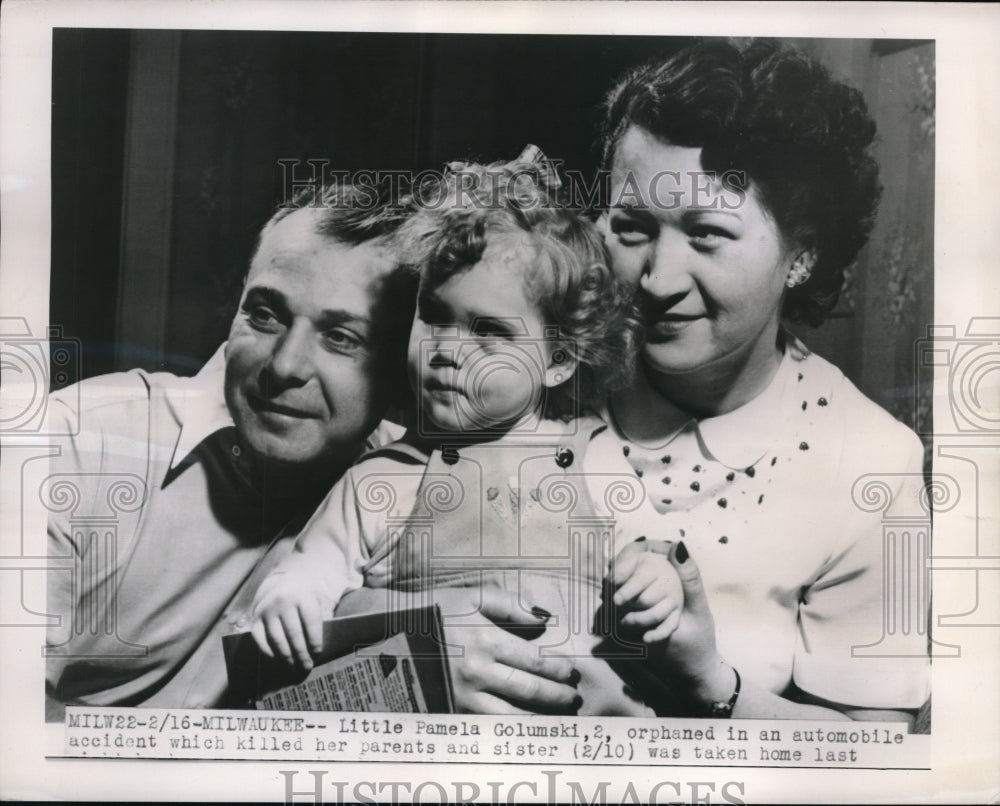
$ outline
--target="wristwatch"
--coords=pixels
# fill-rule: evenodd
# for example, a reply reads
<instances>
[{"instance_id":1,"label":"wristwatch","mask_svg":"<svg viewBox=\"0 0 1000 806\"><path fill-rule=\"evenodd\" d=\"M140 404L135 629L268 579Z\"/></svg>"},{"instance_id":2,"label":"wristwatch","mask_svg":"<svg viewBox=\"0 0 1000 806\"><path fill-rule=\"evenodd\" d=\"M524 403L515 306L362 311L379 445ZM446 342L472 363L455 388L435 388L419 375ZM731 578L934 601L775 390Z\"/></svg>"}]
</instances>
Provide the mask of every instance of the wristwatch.
<instances>
[{"instance_id":1,"label":"wristwatch","mask_svg":"<svg viewBox=\"0 0 1000 806\"><path fill-rule=\"evenodd\" d=\"M741 689L741 678L738 670L732 667L736 678L735 690L728 701L717 701L712 704L710 710L710 717L715 718L731 718L733 709L739 696Z\"/></svg>"}]
</instances>

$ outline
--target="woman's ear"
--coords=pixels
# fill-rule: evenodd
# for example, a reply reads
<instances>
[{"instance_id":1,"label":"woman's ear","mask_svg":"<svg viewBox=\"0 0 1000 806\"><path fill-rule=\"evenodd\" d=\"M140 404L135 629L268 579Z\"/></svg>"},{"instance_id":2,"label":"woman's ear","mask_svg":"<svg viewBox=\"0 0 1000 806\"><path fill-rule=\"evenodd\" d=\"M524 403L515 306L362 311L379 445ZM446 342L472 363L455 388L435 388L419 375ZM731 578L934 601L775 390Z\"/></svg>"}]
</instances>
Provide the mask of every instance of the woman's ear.
<instances>
[{"instance_id":1,"label":"woman's ear","mask_svg":"<svg viewBox=\"0 0 1000 806\"><path fill-rule=\"evenodd\" d=\"M786 281L786 286L791 289L806 282L810 277L816 262L816 254L815 250L809 249L801 251L795 256L789 269Z\"/></svg>"},{"instance_id":2,"label":"woman's ear","mask_svg":"<svg viewBox=\"0 0 1000 806\"><path fill-rule=\"evenodd\" d=\"M554 388L571 378L578 368L578 359L572 344L561 341L556 343L551 351L543 382L547 388Z\"/></svg>"}]
</instances>

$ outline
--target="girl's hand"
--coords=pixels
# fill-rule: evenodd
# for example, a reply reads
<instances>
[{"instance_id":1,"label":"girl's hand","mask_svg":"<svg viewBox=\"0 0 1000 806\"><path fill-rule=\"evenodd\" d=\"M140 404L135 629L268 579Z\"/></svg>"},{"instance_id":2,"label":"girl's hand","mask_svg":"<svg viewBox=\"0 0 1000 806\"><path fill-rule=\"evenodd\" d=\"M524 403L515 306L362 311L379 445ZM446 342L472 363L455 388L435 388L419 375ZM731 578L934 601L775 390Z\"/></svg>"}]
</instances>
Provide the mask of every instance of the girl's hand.
<instances>
[{"instance_id":1,"label":"girl's hand","mask_svg":"<svg viewBox=\"0 0 1000 806\"><path fill-rule=\"evenodd\" d=\"M257 592L252 610L254 620L251 633L260 650L269 657L277 656L306 670L313 667L312 656L321 652L323 644L323 621L331 617L337 600L326 584L322 572L323 565L307 558L301 553L293 551L265 578Z\"/></svg>"},{"instance_id":2,"label":"girl's hand","mask_svg":"<svg viewBox=\"0 0 1000 806\"><path fill-rule=\"evenodd\" d=\"M615 591L611 600L619 612L625 612L619 621L626 629L644 629L643 641L650 645L668 640L679 625L684 601L683 588L677 572L667 557L672 548L670 543L640 539L625 547L614 560L609 571L609 582Z\"/></svg>"},{"instance_id":3,"label":"girl's hand","mask_svg":"<svg viewBox=\"0 0 1000 806\"><path fill-rule=\"evenodd\" d=\"M622 617L621 624L626 627L648 628L642 640L650 646L650 659L695 700L706 705L730 698L733 686L733 671L717 652L714 622L697 566L683 543L639 540L623 549L612 565L609 581L617 587L612 600L617 607L637 607Z\"/></svg>"},{"instance_id":4,"label":"girl's hand","mask_svg":"<svg viewBox=\"0 0 1000 806\"><path fill-rule=\"evenodd\" d=\"M734 684L734 671L718 654L714 621L698 567L682 541L673 545L668 555L669 561L676 571L683 589L683 603L678 624L668 642L659 646L657 653L672 676L698 701L705 705L726 700L731 696Z\"/></svg>"}]
</instances>

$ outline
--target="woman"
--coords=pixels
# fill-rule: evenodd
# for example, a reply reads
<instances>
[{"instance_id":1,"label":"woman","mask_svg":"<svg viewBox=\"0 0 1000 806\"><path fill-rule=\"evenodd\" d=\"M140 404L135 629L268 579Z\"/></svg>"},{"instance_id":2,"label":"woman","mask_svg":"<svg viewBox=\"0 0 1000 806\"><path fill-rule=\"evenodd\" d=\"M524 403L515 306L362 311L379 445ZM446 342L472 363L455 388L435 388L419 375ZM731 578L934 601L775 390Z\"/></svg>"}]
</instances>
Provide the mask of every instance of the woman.
<instances>
[{"instance_id":1,"label":"woman","mask_svg":"<svg viewBox=\"0 0 1000 806\"><path fill-rule=\"evenodd\" d=\"M908 722L927 697L926 637L921 625L895 625L891 650L880 646L884 612L881 512L863 511L854 501L855 482L871 472L892 480L895 501L915 501L922 487L922 448L916 436L859 393L832 365L811 354L783 328L782 321L820 322L836 303L844 272L868 237L879 196L877 167L867 152L876 132L858 93L832 80L820 66L765 42L742 51L724 43L703 43L626 76L609 95L601 140L611 179L610 206L600 220L617 274L635 286L647 336L634 384L609 400L608 418L619 439L610 441L609 469L626 456L661 517L646 524L650 551L672 540L669 557L684 585L684 600L666 651L651 661L674 690L663 714L768 718L897 720ZM545 624L514 591L437 591L444 613L468 613L452 668L457 708L485 713L572 712L577 707L571 658L541 654L524 631ZM495 626L513 623L522 629L517 635Z\"/></svg>"},{"instance_id":2,"label":"woman","mask_svg":"<svg viewBox=\"0 0 1000 806\"><path fill-rule=\"evenodd\" d=\"M766 718L848 718L910 721L927 696L928 664L922 625L907 625L905 657L876 657L883 621L883 559L881 513L863 512L851 499L855 482L869 472L890 476L897 499L920 495L922 447L915 435L858 392L832 365L810 352L783 328L784 321L818 324L834 306L847 268L869 236L880 191L875 163L867 152L876 131L859 93L833 80L823 67L773 44L759 41L743 50L721 42L704 42L626 75L608 95L601 139L610 176L610 206L600 219L616 274L634 284L647 335L633 387L611 397L609 419L660 517L658 536L675 542L670 557L684 584L685 602L665 656L658 659L696 714Z\"/></svg>"}]
</instances>

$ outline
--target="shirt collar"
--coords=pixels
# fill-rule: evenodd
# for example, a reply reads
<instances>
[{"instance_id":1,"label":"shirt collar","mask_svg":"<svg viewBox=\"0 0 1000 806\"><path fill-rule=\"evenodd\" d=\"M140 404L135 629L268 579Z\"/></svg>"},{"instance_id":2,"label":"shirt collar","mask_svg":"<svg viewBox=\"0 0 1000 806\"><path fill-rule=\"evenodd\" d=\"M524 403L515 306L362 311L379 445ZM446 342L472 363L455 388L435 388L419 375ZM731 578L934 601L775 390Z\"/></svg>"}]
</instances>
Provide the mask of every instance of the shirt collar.
<instances>
[{"instance_id":1,"label":"shirt collar","mask_svg":"<svg viewBox=\"0 0 1000 806\"><path fill-rule=\"evenodd\" d=\"M704 451L711 457L732 469L743 469L754 465L772 448L788 420L789 412L787 399L794 386L798 363L805 357L789 345L773 378L765 390L741 407L721 415L700 420L695 423L695 429Z\"/></svg>"},{"instance_id":2,"label":"shirt collar","mask_svg":"<svg viewBox=\"0 0 1000 806\"><path fill-rule=\"evenodd\" d=\"M197 374L174 391L172 403L181 425L180 433L170 463L170 470L176 469L201 442L221 429L235 426L226 404L224 393L225 359L225 344L223 344Z\"/></svg>"},{"instance_id":3,"label":"shirt collar","mask_svg":"<svg viewBox=\"0 0 1000 806\"><path fill-rule=\"evenodd\" d=\"M561 449L577 444L585 445L608 429L606 409L595 415L584 415L569 422L565 422L547 419L538 423L534 431L526 432L515 429L498 435L493 439L480 443L494 447L516 446L521 447L538 447L546 449L554 445ZM447 446L461 451L463 445L477 445L478 441L463 443L462 435L453 435L446 438L430 439L420 436L418 429L410 428L400 440L426 456ZM393 428L399 428L393 424L387 424ZM371 436L367 447L371 447Z\"/></svg>"},{"instance_id":4,"label":"shirt collar","mask_svg":"<svg viewBox=\"0 0 1000 806\"><path fill-rule=\"evenodd\" d=\"M777 371L767 387L758 395L739 408L718 416L699 419L692 417L665 399L649 385L644 373L638 373L637 384L629 391L630 403L647 416L656 416L670 435L658 442L657 448L665 446L684 434L692 431L704 455L734 470L746 469L756 463L770 450L787 422L790 412L789 403L801 362L809 355L808 350L795 336L785 332L786 346Z\"/></svg>"}]
</instances>

